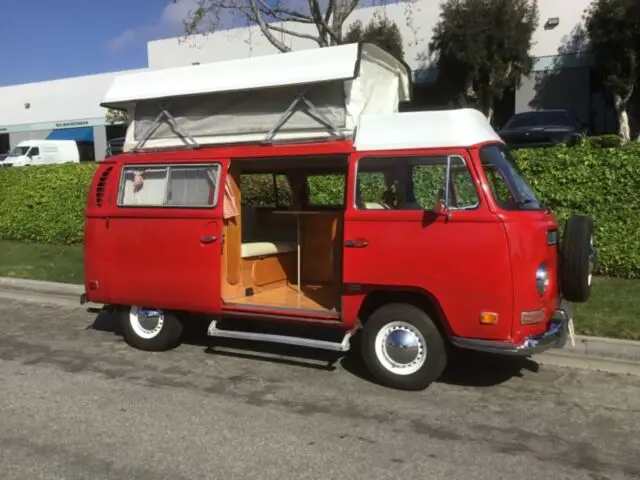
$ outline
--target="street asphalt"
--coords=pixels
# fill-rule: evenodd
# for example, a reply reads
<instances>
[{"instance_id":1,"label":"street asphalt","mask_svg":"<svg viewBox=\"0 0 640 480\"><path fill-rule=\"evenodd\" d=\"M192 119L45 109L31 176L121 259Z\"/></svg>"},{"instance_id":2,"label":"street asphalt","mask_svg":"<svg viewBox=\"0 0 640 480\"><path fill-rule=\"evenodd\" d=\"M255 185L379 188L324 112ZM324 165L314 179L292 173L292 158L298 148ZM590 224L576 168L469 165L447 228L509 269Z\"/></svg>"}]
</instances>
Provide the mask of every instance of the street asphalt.
<instances>
[{"instance_id":1,"label":"street asphalt","mask_svg":"<svg viewBox=\"0 0 640 480\"><path fill-rule=\"evenodd\" d=\"M580 479L591 480L640 479L640 377L571 369L481 355L462 356L439 383L420 393L393 391L369 382L358 359L348 357L329 367L330 354L315 360L309 352L220 340L210 342L200 334L206 329L192 329L188 343L169 353L139 352L125 345L111 316L93 312L56 297L5 294L0 297L0 480L150 479L316 479L489 480Z\"/></svg>"}]
</instances>

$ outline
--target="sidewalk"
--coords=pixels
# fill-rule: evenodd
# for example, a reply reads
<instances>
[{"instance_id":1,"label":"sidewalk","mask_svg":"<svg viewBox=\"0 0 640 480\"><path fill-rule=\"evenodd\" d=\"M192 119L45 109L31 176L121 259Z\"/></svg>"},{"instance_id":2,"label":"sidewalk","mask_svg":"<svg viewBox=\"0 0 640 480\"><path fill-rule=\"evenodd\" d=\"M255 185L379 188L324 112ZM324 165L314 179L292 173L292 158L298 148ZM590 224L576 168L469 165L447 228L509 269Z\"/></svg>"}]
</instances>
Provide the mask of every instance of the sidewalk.
<instances>
[{"instance_id":1,"label":"sidewalk","mask_svg":"<svg viewBox=\"0 0 640 480\"><path fill-rule=\"evenodd\" d=\"M608 338L576 335L574 347L569 341L563 350L552 350L533 357L543 364L548 364L581 368L590 368L617 373L640 375L640 342ZM24 297L29 295L35 300L48 296L65 299L68 304L77 304L80 308L80 296L84 291L84 287L80 285L0 277L0 291L4 292L4 297L15 293L17 298Z\"/></svg>"}]
</instances>

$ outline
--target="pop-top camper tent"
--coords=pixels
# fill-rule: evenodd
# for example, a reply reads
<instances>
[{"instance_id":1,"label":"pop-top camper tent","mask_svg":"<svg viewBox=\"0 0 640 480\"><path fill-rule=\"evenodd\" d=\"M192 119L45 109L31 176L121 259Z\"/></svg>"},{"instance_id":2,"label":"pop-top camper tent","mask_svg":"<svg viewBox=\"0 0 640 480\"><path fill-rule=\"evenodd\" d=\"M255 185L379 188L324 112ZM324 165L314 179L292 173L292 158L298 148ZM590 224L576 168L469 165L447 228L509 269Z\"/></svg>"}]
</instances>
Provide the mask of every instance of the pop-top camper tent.
<instances>
[{"instance_id":1,"label":"pop-top camper tent","mask_svg":"<svg viewBox=\"0 0 640 480\"><path fill-rule=\"evenodd\" d=\"M330 138L352 137L360 116L371 114L389 114L398 112L399 102L410 101L411 73L408 66L377 46L365 42L313 49L196 65L147 71L119 76L115 78L102 103L103 107L127 111L130 120L123 151L207 145L319 140Z\"/></svg>"}]
</instances>

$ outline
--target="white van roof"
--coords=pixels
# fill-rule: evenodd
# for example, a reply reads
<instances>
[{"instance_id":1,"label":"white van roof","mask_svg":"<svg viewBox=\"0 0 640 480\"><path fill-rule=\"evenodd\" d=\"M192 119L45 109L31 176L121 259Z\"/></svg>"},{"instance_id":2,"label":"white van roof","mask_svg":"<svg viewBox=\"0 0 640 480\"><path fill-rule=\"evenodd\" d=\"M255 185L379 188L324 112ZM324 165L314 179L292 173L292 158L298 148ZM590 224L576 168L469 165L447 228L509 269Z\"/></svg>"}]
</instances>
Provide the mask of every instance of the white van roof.
<instances>
[{"instance_id":1,"label":"white van roof","mask_svg":"<svg viewBox=\"0 0 640 480\"><path fill-rule=\"evenodd\" d=\"M367 151L403 149L442 148L467 147L487 142L503 142L483 113L475 109L467 108L432 111L420 111L375 115L364 115L360 117L354 140L354 146L356 150Z\"/></svg>"},{"instance_id":2,"label":"white van roof","mask_svg":"<svg viewBox=\"0 0 640 480\"><path fill-rule=\"evenodd\" d=\"M410 98L411 74L409 67L376 45L367 43L353 43L324 48L316 48L201 64L146 71L116 76L100 106L108 108L125 108L128 104L146 100L170 98L201 94L208 94L312 84L322 82L354 80L360 73L360 65L363 58L374 60L388 68L392 69L399 79L400 101L405 101Z\"/></svg>"},{"instance_id":3,"label":"white van roof","mask_svg":"<svg viewBox=\"0 0 640 480\"><path fill-rule=\"evenodd\" d=\"M349 44L218 62L148 71L115 77L102 103L103 107L127 110L130 119L124 147L124 151L204 145L267 143L274 141L308 141L352 137L359 117L365 114L387 114L399 111L399 104L411 99L411 71L408 65L376 45L369 43Z\"/></svg>"}]
</instances>

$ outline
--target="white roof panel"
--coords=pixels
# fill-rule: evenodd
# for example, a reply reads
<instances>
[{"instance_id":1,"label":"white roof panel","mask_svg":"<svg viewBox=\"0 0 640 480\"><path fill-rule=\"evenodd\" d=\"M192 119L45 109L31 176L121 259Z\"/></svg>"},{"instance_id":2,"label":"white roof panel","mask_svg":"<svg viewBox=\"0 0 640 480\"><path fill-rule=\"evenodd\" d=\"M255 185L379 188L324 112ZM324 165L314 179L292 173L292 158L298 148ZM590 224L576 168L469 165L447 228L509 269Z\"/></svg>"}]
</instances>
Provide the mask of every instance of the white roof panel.
<instances>
[{"instance_id":1,"label":"white roof panel","mask_svg":"<svg viewBox=\"0 0 640 480\"><path fill-rule=\"evenodd\" d=\"M362 151L405 149L440 148L466 147L489 141L503 142L487 119L480 111L468 108L450 110L406 112L376 115L362 115L359 120L355 135L354 145L357 150Z\"/></svg>"},{"instance_id":2,"label":"white roof panel","mask_svg":"<svg viewBox=\"0 0 640 480\"><path fill-rule=\"evenodd\" d=\"M401 89L406 97L410 96L409 85L411 73L407 65L399 61L375 45L354 43L325 48L318 48L210 63L147 71L115 78L101 105L105 107L116 107L145 100L231 91L236 91L312 83L336 80L346 80L355 78L358 74L361 57L365 55L373 58L399 73L402 78Z\"/></svg>"}]
</instances>

